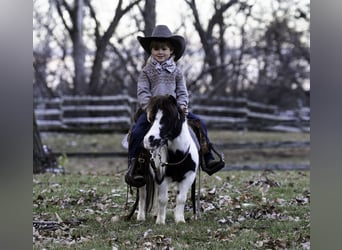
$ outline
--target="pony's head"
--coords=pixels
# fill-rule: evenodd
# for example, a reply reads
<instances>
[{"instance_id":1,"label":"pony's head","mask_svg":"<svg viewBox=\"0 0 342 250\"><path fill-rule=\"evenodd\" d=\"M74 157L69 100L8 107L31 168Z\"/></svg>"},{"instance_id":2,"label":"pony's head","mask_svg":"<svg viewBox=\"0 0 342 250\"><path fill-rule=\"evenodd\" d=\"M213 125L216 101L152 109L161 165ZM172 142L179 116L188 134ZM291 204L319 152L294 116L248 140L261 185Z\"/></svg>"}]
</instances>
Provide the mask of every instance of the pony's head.
<instances>
[{"instance_id":1,"label":"pony's head","mask_svg":"<svg viewBox=\"0 0 342 250\"><path fill-rule=\"evenodd\" d=\"M173 140L175 138L180 134L185 117L178 107L176 99L171 95L166 95L164 96L156 96L151 98L146 110L148 119L152 124L151 128L147 133L144 138L144 148L150 149L157 148L164 144L169 140Z\"/></svg>"}]
</instances>

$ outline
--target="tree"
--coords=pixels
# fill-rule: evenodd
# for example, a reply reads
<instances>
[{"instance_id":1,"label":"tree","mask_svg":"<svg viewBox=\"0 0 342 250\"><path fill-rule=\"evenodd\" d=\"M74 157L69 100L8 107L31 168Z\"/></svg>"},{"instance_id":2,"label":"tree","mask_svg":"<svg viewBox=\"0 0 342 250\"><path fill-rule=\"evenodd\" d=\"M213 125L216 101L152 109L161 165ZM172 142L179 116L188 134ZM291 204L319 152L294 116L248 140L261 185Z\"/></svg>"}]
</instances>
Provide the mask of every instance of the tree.
<instances>
[{"instance_id":1,"label":"tree","mask_svg":"<svg viewBox=\"0 0 342 250\"><path fill-rule=\"evenodd\" d=\"M105 58L105 54L110 44L110 40L115 32L123 16L127 14L133 7L139 4L143 0L133 0L126 6L124 6L124 1L122 0L117 1L116 9L109 26L102 34L101 31L102 27L92 1L88 0L76 0L72 1L60 0L54 0L59 18L61 19L63 27L66 30L72 44L72 51L71 58L73 62L74 69L73 70L73 81L71 89L73 94L83 95L87 94L94 95L99 95L103 86L101 86L101 76L103 73L103 62ZM90 18L94 24L95 23L93 38L87 37L87 42L89 39L94 41L96 47L95 51L89 51L85 44L85 29L89 33L91 27L84 27L86 18L88 24ZM86 60L85 61L87 55L91 55L94 52L90 74L87 73ZM89 14L84 14L87 8Z\"/></svg>"},{"instance_id":2,"label":"tree","mask_svg":"<svg viewBox=\"0 0 342 250\"><path fill-rule=\"evenodd\" d=\"M48 62L52 55L51 40L56 40L52 37L54 36L53 29L55 26L54 22L50 20L47 20L46 16L50 16L53 10L50 4L45 13L41 10L41 6L38 5L39 0L35 0L34 3L35 7L33 13L34 18L33 19L34 34L36 39L41 39L40 43L36 44L33 51L34 60L33 61L34 76L33 83L34 97L43 97L50 98L55 95L52 90L48 87L46 83L46 79L49 75Z\"/></svg>"},{"instance_id":3,"label":"tree","mask_svg":"<svg viewBox=\"0 0 342 250\"><path fill-rule=\"evenodd\" d=\"M223 83L223 79L227 79L228 71L227 73L225 62L226 53L225 50L224 37L224 33L226 28L223 16L224 12L233 6L238 3L238 0L230 0L225 3L221 3L221 1L214 1L214 13L209 19L207 27L205 29L203 24L201 23L197 5L195 0L184 0L189 6L192 11L194 19L194 26L199 36L205 54L204 59L204 68L201 72L197 79L200 79L205 74L210 74L212 83L215 84L215 88L222 92L222 89L217 87ZM214 28L216 24L219 28L219 37L215 37L215 33ZM218 46L218 49L214 48Z\"/></svg>"},{"instance_id":4,"label":"tree","mask_svg":"<svg viewBox=\"0 0 342 250\"><path fill-rule=\"evenodd\" d=\"M137 5L139 10L138 14L134 13L131 19L135 24L136 30L125 36L125 34L122 35L116 34L115 39L112 39L109 45L110 50L108 51L113 53L117 60L111 60L110 70L106 73L108 77L102 89L103 92L108 93L110 78L114 78L115 82L116 91L119 90L133 97L136 97L136 83L140 70L147 58L147 54L143 52L141 54L137 52L140 46L137 41L136 36L137 32L141 32L146 36L150 36L155 26L156 20L156 0L145 0L143 6ZM123 42L127 38L130 47L124 47ZM110 90L112 93L114 90Z\"/></svg>"},{"instance_id":5,"label":"tree","mask_svg":"<svg viewBox=\"0 0 342 250\"><path fill-rule=\"evenodd\" d=\"M183 65L185 76L192 95L201 94L231 96L248 95L249 91L259 89L271 85L279 89L297 87L298 92L308 83L310 61L308 24L310 19L309 8L309 0L269 1L258 1L218 0L204 1L211 6L203 11L203 1L184 0L186 8L182 14L184 19L179 30L174 30L177 34L190 35L190 39L187 39L187 55L178 63ZM94 95L123 94L136 95L135 82L147 57L136 40L138 34L150 35L156 23L156 0L116 0L113 5L115 9L109 18L108 26L104 28L97 0L34 0L35 7L37 2L55 3L56 8L34 8L34 32L41 31L41 43L34 43L36 78L41 93L48 93L48 89L53 90L51 94L85 94ZM193 38L193 30L198 34L199 43ZM304 27L301 31L297 25ZM47 88L43 88L44 80ZM82 14L79 7L83 6Z\"/></svg>"},{"instance_id":6,"label":"tree","mask_svg":"<svg viewBox=\"0 0 342 250\"><path fill-rule=\"evenodd\" d=\"M59 167L56 158L51 152L46 145L43 145L41 140L40 133L39 133L35 117L33 114L33 143L34 141L33 148L33 174L44 173L47 169L51 169Z\"/></svg>"},{"instance_id":7,"label":"tree","mask_svg":"<svg viewBox=\"0 0 342 250\"><path fill-rule=\"evenodd\" d=\"M102 67L103 60L105 55L106 49L109 43L110 39L115 31L119 23L121 18L130 10L142 0L136 0L134 1L124 8L123 7L123 0L119 0L116 9L115 14L109 26L102 36L100 35L99 30L99 23L96 18L95 12L91 6L89 0L86 2L91 10L92 16L96 22L95 40L96 42L96 52L94 62L92 68L92 72L90 77L89 88L88 94L96 95L100 94L100 88L99 84Z\"/></svg>"},{"instance_id":8,"label":"tree","mask_svg":"<svg viewBox=\"0 0 342 250\"><path fill-rule=\"evenodd\" d=\"M310 60L310 51L307 43L309 39L307 30L297 27L293 24L294 20L303 19L306 23L310 20L308 15L303 15L303 11L299 7L295 7L293 11L290 6L279 5L283 7L274 8L273 13L274 19L268 24L264 33L260 38L257 44L256 49L258 53L257 56L260 62L257 81L250 89L249 94L250 98L258 101L262 101L266 103L279 105L288 108L294 108L303 105L308 105L309 99L306 87L305 82L309 80ZM276 14L280 10L286 14L280 16Z\"/></svg>"},{"instance_id":9,"label":"tree","mask_svg":"<svg viewBox=\"0 0 342 250\"><path fill-rule=\"evenodd\" d=\"M84 16L83 14L84 8L84 4L83 0L75 0L73 5L69 4L66 0L56 0L56 6L60 17L63 23L65 28L69 34L73 45L73 49L72 54L74 65L74 94L82 95L87 93L86 82L85 69L84 65L85 59L85 49L83 39L83 20ZM70 25L67 20L66 20L65 13L68 13L71 23Z\"/></svg>"},{"instance_id":10,"label":"tree","mask_svg":"<svg viewBox=\"0 0 342 250\"><path fill-rule=\"evenodd\" d=\"M245 96L251 90L267 85L279 89L280 94L284 88L295 89L296 93L302 92L309 79L310 56L309 52L308 39L309 4L297 1L273 1L268 4L260 1L246 1L228 0L224 1L212 0L212 8L206 12L207 22L203 20L196 0L184 0L191 10L193 18L193 25L202 45L203 59L202 70L190 83L190 89L195 93L204 88L208 96L218 95ZM270 93L277 93L274 91L266 92L262 94L276 101L280 100L278 95L270 97ZM298 94L296 98L305 98L306 95ZM292 98L290 102L297 103Z\"/></svg>"},{"instance_id":11,"label":"tree","mask_svg":"<svg viewBox=\"0 0 342 250\"><path fill-rule=\"evenodd\" d=\"M144 35L146 36L150 36L151 35L156 24L156 1L154 0L145 0L145 5L143 10L141 10L145 25L144 31ZM148 55L145 55L145 60L146 60Z\"/></svg>"}]
</instances>

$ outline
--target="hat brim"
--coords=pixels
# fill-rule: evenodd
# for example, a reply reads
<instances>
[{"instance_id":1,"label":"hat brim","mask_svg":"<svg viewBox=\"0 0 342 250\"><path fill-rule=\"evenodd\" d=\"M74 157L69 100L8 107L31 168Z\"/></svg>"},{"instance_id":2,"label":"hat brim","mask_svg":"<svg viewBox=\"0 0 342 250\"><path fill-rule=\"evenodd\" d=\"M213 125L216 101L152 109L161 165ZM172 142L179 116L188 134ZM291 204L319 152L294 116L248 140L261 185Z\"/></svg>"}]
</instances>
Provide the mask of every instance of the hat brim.
<instances>
[{"instance_id":1,"label":"hat brim","mask_svg":"<svg viewBox=\"0 0 342 250\"><path fill-rule=\"evenodd\" d=\"M160 40L161 41L170 41L174 47L174 53L175 57L174 60L176 61L181 58L185 50L185 41L183 37L182 36L174 35L175 36L165 37L144 37L138 36L137 38L143 48L147 54L151 55L150 45L152 41Z\"/></svg>"}]
</instances>

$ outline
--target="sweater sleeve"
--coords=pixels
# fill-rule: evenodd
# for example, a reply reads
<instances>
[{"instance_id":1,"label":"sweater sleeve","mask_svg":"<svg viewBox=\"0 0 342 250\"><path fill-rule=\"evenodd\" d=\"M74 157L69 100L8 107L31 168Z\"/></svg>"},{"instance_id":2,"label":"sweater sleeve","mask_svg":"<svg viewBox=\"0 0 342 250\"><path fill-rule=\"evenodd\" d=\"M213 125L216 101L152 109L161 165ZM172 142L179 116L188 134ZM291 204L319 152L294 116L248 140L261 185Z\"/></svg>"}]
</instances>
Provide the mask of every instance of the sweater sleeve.
<instances>
[{"instance_id":1,"label":"sweater sleeve","mask_svg":"<svg viewBox=\"0 0 342 250\"><path fill-rule=\"evenodd\" d=\"M138 80L137 89L137 95L139 106L144 110L145 110L150 99L152 95L149 80L145 71L143 69L139 76Z\"/></svg>"},{"instance_id":2,"label":"sweater sleeve","mask_svg":"<svg viewBox=\"0 0 342 250\"><path fill-rule=\"evenodd\" d=\"M179 69L177 69L176 82L176 97L178 105L180 106L182 105L187 106L189 101L188 97L188 93L184 77L182 73Z\"/></svg>"}]
</instances>

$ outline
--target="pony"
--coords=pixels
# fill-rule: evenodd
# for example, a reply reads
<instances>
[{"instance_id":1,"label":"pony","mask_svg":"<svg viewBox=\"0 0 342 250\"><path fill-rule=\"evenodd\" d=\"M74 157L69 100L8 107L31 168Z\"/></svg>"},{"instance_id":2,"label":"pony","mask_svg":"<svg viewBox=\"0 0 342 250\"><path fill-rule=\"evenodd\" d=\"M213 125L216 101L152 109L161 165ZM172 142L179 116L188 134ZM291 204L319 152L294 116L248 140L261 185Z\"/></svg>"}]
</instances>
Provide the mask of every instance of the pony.
<instances>
[{"instance_id":1,"label":"pony","mask_svg":"<svg viewBox=\"0 0 342 250\"><path fill-rule=\"evenodd\" d=\"M149 178L146 178L146 185L138 188L138 209L137 220L142 221L146 220L146 214L154 206L157 224L165 224L169 185L176 182L177 189L176 204L174 211L174 219L176 223L185 223L184 211L188 190L192 187L191 197L193 205L193 211L196 216L195 193L196 175L200 165L200 157L199 146L195 136L189 126L186 117L178 107L176 99L171 95L164 96L155 96L151 98L146 110L148 119L151 123L151 127L144 137L143 144L144 149L150 151L150 161L140 161L148 173Z\"/></svg>"}]
</instances>

